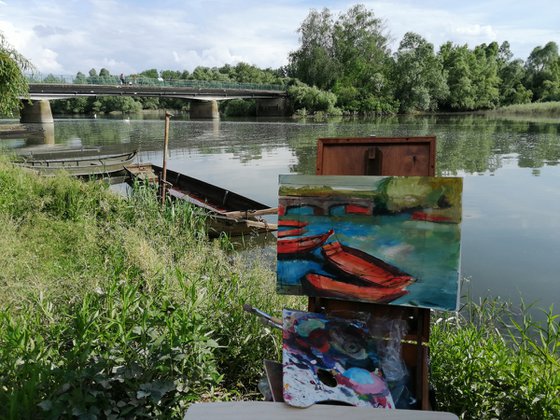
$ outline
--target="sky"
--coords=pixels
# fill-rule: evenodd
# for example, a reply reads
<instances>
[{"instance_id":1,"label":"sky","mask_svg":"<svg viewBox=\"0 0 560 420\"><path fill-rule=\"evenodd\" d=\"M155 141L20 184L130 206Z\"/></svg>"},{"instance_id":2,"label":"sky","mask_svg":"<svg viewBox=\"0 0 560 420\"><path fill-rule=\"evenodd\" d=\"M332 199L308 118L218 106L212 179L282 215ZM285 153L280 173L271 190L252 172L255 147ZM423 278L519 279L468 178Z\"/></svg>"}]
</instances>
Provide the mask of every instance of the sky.
<instances>
[{"instance_id":1,"label":"sky","mask_svg":"<svg viewBox=\"0 0 560 420\"><path fill-rule=\"evenodd\" d=\"M33 63L38 72L72 76L79 71L86 73L92 68L106 68L113 74L130 74L149 69L191 71L197 66L218 67L245 62L261 68L278 68L288 63L289 52L299 49L299 39L297 30L311 9L328 8L336 17L358 3L362 3L384 22L393 53L405 33L411 31L420 34L437 48L446 41L473 46L484 43L509 41L514 57L525 60L534 47L553 41L560 45L560 0L468 0L399 0L387 1L246 0L242 1L208 0L0 0L0 30L11 45Z\"/></svg>"}]
</instances>

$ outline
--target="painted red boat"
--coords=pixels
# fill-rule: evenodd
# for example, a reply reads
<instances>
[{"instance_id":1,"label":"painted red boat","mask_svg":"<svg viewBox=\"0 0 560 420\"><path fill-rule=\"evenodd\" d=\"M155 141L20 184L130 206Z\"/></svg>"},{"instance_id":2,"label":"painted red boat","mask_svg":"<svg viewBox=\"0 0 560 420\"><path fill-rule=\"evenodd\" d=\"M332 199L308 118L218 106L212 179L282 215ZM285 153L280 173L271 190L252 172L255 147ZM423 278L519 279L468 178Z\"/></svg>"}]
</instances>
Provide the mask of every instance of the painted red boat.
<instances>
[{"instance_id":1,"label":"painted red boat","mask_svg":"<svg viewBox=\"0 0 560 420\"><path fill-rule=\"evenodd\" d=\"M292 236L300 236L305 233L308 230L306 229L302 227L303 228L298 228L283 230L278 231L278 235L277 233L278 238L280 238Z\"/></svg>"},{"instance_id":2,"label":"painted red boat","mask_svg":"<svg viewBox=\"0 0 560 420\"><path fill-rule=\"evenodd\" d=\"M414 211L411 216L412 220L427 221L437 223L454 223L453 218L439 214L420 211Z\"/></svg>"},{"instance_id":3,"label":"painted red boat","mask_svg":"<svg viewBox=\"0 0 560 420\"><path fill-rule=\"evenodd\" d=\"M372 213L372 209L368 207L363 206L354 204L347 204L345 207L345 212L346 214L359 215L371 215Z\"/></svg>"},{"instance_id":4,"label":"painted red boat","mask_svg":"<svg viewBox=\"0 0 560 420\"><path fill-rule=\"evenodd\" d=\"M396 287L392 288L388 287L362 286L357 285L337 280L331 277L313 273L306 275L302 284L304 291L311 295L315 296L352 299L375 303L387 303L409 293L401 287Z\"/></svg>"},{"instance_id":5,"label":"painted red boat","mask_svg":"<svg viewBox=\"0 0 560 420\"><path fill-rule=\"evenodd\" d=\"M310 223L303 221L287 219L279 219L278 222L278 226L281 227L295 227L299 228L307 226Z\"/></svg>"},{"instance_id":6,"label":"painted red boat","mask_svg":"<svg viewBox=\"0 0 560 420\"><path fill-rule=\"evenodd\" d=\"M332 229L327 232L319 235L314 235L291 239L279 239L277 242L277 249L278 257L299 256L297 255L305 254L323 245L326 241L334 232Z\"/></svg>"},{"instance_id":7,"label":"painted red boat","mask_svg":"<svg viewBox=\"0 0 560 420\"><path fill-rule=\"evenodd\" d=\"M400 270L396 267L378 258L364 252L358 249L343 245L337 241L322 246L322 253L326 260L327 264L347 279L363 285L371 285L388 288L403 287L411 283L415 280L412 276Z\"/></svg>"}]
</instances>

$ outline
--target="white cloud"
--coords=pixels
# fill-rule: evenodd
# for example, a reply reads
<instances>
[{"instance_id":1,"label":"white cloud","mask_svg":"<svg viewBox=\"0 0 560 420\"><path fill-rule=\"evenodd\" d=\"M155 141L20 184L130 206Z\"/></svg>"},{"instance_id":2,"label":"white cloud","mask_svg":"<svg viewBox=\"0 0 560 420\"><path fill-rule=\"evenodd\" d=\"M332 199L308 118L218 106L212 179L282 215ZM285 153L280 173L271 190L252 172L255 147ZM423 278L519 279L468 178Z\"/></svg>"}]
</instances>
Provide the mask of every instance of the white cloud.
<instances>
[{"instance_id":1,"label":"white cloud","mask_svg":"<svg viewBox=\"0 0 560 420\"><path fill-rule=\"evenodd\" d=\"M453 29L458 35L464 35L468 37L481 37L487 39L496 39L496 33L492 26L490 25L471 24L469 25L460 26Z\"/></svg>"},{"instance_id":2,"label":"white cloud","mask_svg":"<svg viewBox=\"0 0 560 420\"><path fill-rule=\"evenodd\" d=\"M297 29L311 8L320 9L326 6L336 15L352 6L357 1L345 0L325 0L320 3L315 1L281 0L274 2L247 0L243 2L219 0L167 0L160 2L151 2L144 0L97 0L53 1L27 0L25 7L17 0L0 0L0 29L12 45L44 72L60 72L72 74L105 67L115 74L137 72L151 68L193 71L196 66L220 66L244 61L262 67L278 67L286 64L289 52L298 48ZM560 13L558 5L538 6L515 4L509 6L501 0L494 2L471 1L467 3L441 2L437 0L423 0L414 3L410 0L365 1L366 7L373 10L378 17L384 18L393 38L392 49L395 50L406 31L417 32L438 47L446 41L473 46L483 42L508 40L515 55L525 59L533 47L552 41L560 42L560 33L557 26Z\"/></svg>"}]
</instances>

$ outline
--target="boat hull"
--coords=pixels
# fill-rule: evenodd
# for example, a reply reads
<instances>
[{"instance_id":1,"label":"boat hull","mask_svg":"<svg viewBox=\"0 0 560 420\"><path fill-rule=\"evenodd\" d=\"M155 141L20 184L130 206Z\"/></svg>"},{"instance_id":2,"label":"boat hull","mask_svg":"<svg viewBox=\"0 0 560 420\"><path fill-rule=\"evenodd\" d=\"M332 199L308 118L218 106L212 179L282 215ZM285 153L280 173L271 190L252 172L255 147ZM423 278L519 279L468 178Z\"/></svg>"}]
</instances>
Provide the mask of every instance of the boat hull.
<instances>
[{"instance_id":1,"label":"boat hull","mask_svg":"<svg viewBox=\"0 0 560 420\"><path fill-rule=\"evenodd\" d=\"M322 253L327 263L333 270L346 279L359 285L371 285L390 288L399 287L403 287L413 282L414 278L410 275L406 273L378 258L357 249L343 245L339 242L333 242L322 247Z\"/></svg>"},{"instance_id":2,"label":"boat hull","mask_svg":"<svg viewBox=\"0 0 560 420\"><path fill-rule=\"evenodd\" d=\"M401 287L388 288L386 287L361 286L345 282L326 276L318 274L311 273L306 275L302 282L302 286L306 294L313 296L327 297L343 299L350 299L374 303L388 303L407 294L409 292Z\"/></svg>"},{"instance_id":3,"label":"boat hull","mask_svg":"<svg viewBox=\"0 0 560 420\"><path fill-rule=\"evenodd\" d=\"M278 258L296 258L300 256L303 256L323 245L334 232L332 229L323 234L309 236L291 239L279 239L277 242L277 250Z\"/></svg>"},{"instance_id":4,"label":"boat hull","mask_svg":"<svg viewBox=\"0 0 560 420\"><path fill-rule=\"evenodd\" d=\"M253 233L263 233L277 230L276 225L253 215L252 212L266 214L270 210L275 210L263 204L231 191L180 173L172 170L166 169L167 192L171 198L188 202L200 208L208 215L207 220L208 231L211 236L219 236L222 232L232 236L236 236ZM129 182L139 182L158 183L164 169L157 165L146 163L147 164L130 165L125 168L130 175Z\"/></svg>"},{"instance_id":5,"label":"boat hull","mask_svg":"<svg viewBox=\"0 0 560 420\"><path fill-rule=\"evenodd\" d=\"M60 171L64 171L73 176L96 176L109 174L124 171L125 166L132 164L138 152L134 151L133 152L107 155L92 155L64 157L57 158L55 153L51 154L44 159L31 155L16 162L16 165L30 169L44 175L51 176Z\"/></svg>"}]
</instances>

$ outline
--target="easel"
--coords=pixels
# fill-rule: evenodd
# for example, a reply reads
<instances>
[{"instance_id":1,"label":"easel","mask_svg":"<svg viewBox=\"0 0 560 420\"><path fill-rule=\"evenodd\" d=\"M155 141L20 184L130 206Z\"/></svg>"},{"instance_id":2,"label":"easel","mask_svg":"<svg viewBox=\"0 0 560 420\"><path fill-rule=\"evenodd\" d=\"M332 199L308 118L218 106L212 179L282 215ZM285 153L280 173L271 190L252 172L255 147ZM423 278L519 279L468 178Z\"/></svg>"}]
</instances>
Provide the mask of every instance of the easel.
<instances>
[{"instance_id":1,"label":"easel","mask_svg":"<svg viewBox=\"0 0 560 420\"><path fill-rule=\"evenodd\" d=\"M318 140L316 175L373 175L396 176L435 176L435 137L414 137L392 138L371 137L367 138L323 138ZM430 310L426 309L343 301L324 298L316 298L310 297L308 305L308 311L342 314L361 312L369 313L374 317L382 316L393 319L405 319L408 323L408 333L402 346L403 358L413 377L415 385L415 395L418 402L417 406L422 410L430 410L428 375L428 347L430 324Z\"/></svg>"}]
</instances>

